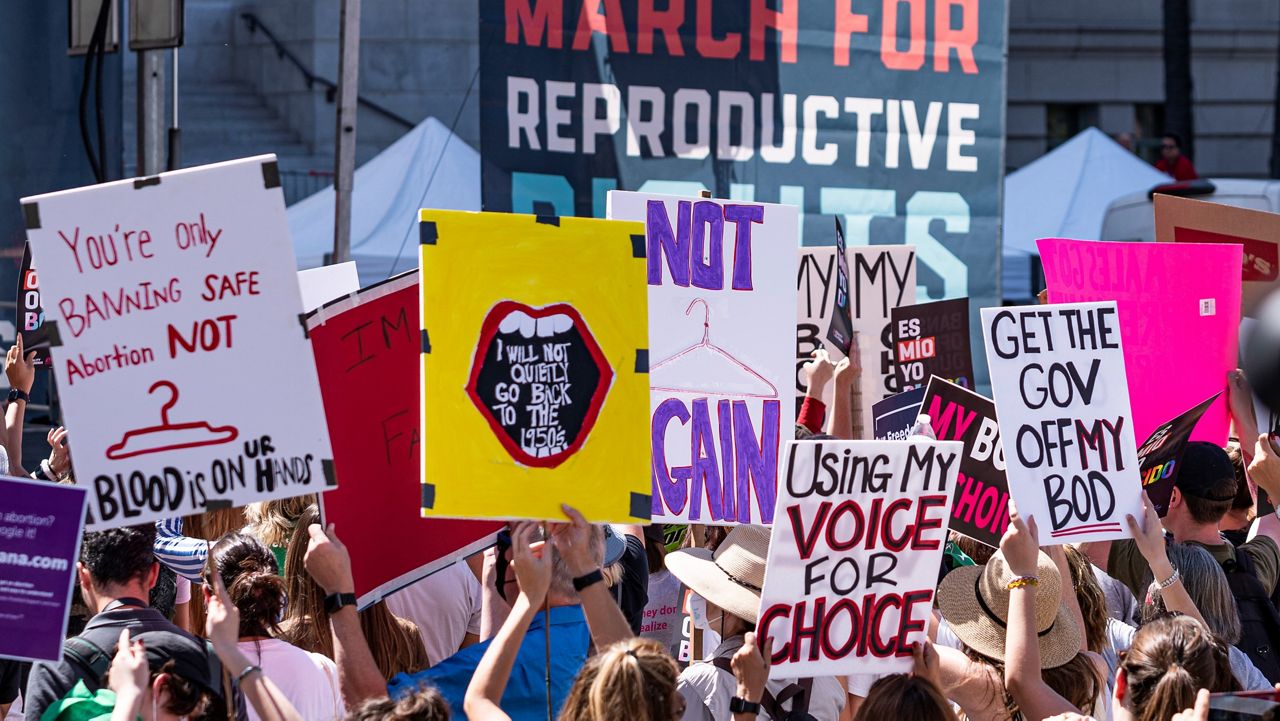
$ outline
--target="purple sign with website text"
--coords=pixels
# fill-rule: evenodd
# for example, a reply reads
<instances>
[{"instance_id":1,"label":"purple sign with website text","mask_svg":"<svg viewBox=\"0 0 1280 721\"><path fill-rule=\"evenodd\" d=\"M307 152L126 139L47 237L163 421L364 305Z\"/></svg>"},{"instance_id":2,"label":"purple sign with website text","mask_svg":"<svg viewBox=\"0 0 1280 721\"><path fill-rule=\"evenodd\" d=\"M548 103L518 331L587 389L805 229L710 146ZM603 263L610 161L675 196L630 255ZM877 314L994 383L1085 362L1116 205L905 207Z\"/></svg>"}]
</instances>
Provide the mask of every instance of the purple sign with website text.
<instances>
[{"instance_id":1,"label":"purple sign with website text","mask_svg":"<svg viewBox=\"0 0 1280 721\"><path fill-rule=\"evenodd\" d=\"M83 529L87 496L84 488L0 476L0 496L4 501L0 514L0 658L56 662L61 660L73 582Z\"/></svg>"}]
</instances>

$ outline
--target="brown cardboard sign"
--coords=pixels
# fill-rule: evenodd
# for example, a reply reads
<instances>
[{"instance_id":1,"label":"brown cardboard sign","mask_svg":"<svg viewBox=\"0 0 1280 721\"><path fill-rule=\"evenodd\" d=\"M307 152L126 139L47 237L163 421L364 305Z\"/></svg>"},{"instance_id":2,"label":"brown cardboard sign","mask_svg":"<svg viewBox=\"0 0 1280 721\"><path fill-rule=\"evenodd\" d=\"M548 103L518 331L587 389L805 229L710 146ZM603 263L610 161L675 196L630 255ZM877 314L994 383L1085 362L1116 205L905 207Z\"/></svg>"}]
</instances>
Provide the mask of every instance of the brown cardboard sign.
<instances>
[{"instance_id":1,"label":"brown cardboard sign","mask_svg":"<svg viewBox=\"0 0 1280 721\"><path fill-rule=\"evenodd\" d=\"M1155 237L1158 242L1235 243L1243 246L1242 280L1243 280L1241 315L1249 316L1268 292L1280 286L1280 214L1167 195L1156 194L1153 199L1155 218Z\"/></svg>"}]
</instances>

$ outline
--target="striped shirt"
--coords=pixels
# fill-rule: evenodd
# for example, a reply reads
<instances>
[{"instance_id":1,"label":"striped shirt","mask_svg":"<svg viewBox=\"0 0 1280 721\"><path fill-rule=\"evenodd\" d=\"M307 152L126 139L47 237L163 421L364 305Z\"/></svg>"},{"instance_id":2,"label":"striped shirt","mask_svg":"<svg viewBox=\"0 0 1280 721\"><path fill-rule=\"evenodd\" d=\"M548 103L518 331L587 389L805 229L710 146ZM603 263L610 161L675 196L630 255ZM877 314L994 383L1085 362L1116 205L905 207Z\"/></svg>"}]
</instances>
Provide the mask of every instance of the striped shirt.
<instances>
[{"instance_id":1,"label":"striped shirt","mask_svg":"<svg viewBox=\"0 0 1280 721\"><path fill-rule=\"evenodd\" d=\"M182 535L183 522L180 517L156 521L156 538L153 549L158 560L178 574L194 582L201 583L201 574L205 567L209 546L205 540Z\"/></svg>"}]
</instances>

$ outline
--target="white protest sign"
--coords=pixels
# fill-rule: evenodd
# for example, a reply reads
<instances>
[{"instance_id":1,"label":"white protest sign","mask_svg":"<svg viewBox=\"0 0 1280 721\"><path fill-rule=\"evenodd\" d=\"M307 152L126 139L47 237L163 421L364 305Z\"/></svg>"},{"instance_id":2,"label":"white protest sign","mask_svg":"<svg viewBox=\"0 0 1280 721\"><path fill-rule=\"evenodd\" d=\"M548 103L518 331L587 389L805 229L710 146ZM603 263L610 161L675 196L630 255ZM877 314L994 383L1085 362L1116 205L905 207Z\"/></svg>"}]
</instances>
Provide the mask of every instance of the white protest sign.
<instances>
[{"instance_id":1,"label":"white protest sign","mask_svg":"<svg viewBox=\"0 0 1280 721\"><path fill-rule=\"evenodd\" d=\"M29 241L39 267L47 323L56 326L55 370L74 454L75 481L90 491L89 528L99 530L267 499L322 491L332 483L329 440L312 352L302 324L298 280L275 159L268 155L22 199Z\"/></svg>"},{"instance_id":2,"label":"white protest sign","mask_svg":"<svg viewBox=\"0 0 1280 721\"><path fill-rule=\"evenodd\" d=\"M912 644L925 638L950 520L952 500L964 444L956 441L911 440L907 441L794 441L787 447L757 626L759 635L772 639L771 679L907 671L912 667Z\"/></svg>"},{"instance_id":3,"label":"white protest sign","mask_svg":"<svg viewBox=\"0 0 1280 721\"><path fill-rule=\"evenodd\" d=\"M791 437L795 416L789 389L795 375L792 352L796 311L795 275L798 222L798 208L780 205L611 191L608 195L608 218L645 221L649 293L651 420L654 485L652 503L653 521L719 525L772 522L775 502L780 444Z\"/></svg>"},{"instance_id":4,"label":"white protest sign","mask_svg":"<svg viewBox=\"0 0 1280 721\"><path fill-rule=\"evenodd\" d=\"M1044 543L1101 541L1129 537L1123 521L1127 513L1141 519L1141 484L1116 302L1100 302L981 309L981 315L994 398L1005 457L1009 489L1023 517L1035 516Z\"/></svg>"},{"instance_id":5,"label":"white protest sign","mask_svg":"<svg viewBox=\"0 0 1280 721\"><path fill-rule=\"evenodd\" d=\"M298 280L303 308L305 312L309 312L335 299L352 294L360 289L357 267L355 261L347 262L298 271Z\"/></svg>"},{"instance_id":6,"label":"white protest sign","mask_svg":"<svg viewBox=\"0 0 1280 721\"><path fill-rule=\"evenodd\" d=\"M859 347L862 372L858 390L861 394L860 413L854 420L855 435L870 437L873 426L872 405L901 391L902 383L896 368L890 323L892 308L915 304L916 290L915 246L901 245L850 246L846 252L850 277L850 297L853 327ZM799 297L795 346L795 387L797 410L806 390L803 367L819 347L825 348L836 363L846 355L825 338L836 301L836 267L834 247L806 247L800 249L800 264L796 278ZM822 399L830 413L835 384L829 384Z\"/></svg>"}]
</instances>

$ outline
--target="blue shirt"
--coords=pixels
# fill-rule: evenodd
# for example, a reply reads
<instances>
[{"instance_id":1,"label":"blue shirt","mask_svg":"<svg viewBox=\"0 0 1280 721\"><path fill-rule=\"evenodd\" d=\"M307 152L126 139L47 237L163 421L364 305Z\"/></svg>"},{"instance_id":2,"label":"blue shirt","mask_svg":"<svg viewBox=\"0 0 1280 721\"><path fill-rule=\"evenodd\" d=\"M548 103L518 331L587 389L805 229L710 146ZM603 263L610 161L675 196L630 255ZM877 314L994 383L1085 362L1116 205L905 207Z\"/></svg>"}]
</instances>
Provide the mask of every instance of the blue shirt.
<instances>
[{"instance_id":1,"label":"blue shirt","mask_svg":"<svg viewBox=\"0 0 1280 721\"><path fill-rule=\"evenodd\" d=\"M501 708L515 721L547 721L546 645L549 637L551 652L550 686L553 716L557 716L587 655L590 637L581 605L550 608L550 629L548 635L545 612L540 612L535 616L521 645L501 701ZM448 702L456 719L464 719L463 706L466 690L491 641L486 641L463 649L431 668L412 674L401 673L392 678L388 686L390 696L397 700L416 691L421 685L434 685Z\"/></svg>"}]
</instances>

